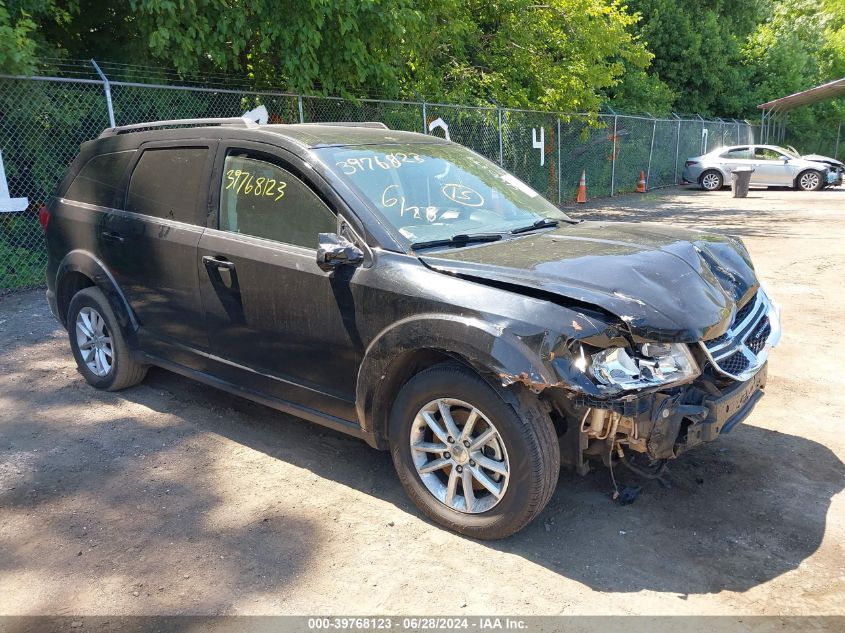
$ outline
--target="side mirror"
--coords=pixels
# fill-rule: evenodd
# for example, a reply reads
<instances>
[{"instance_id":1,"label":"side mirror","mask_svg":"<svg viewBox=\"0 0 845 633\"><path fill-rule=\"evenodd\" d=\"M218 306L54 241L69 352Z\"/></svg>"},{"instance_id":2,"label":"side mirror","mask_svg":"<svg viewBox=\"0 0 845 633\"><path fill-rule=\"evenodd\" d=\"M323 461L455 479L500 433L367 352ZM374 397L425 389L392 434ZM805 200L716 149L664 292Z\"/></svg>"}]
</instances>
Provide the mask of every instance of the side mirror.
<instances>
[{"instance_id":1,"label":"side mirror","mask_svg":"<svg viewBox=\"0 0 845 633\"><path fill-rule=\"evenodd\" d=\"M788 163L790 162L790 158L785 156L784 155L783 160L784 164Z\"/></svg>"},{"instance_id":2,"label":"side mirror","mask_svg":"<svg viewBox=\"0 0 845 633\"><path fill-rule=\"evenodd\" d=\"M330 271L347 264L357 264L363 261L364 256L362 251L348 240L334 233L318 233L318 245L316 261L320 269L324 271Z\"/></svg>"}]
</instances>

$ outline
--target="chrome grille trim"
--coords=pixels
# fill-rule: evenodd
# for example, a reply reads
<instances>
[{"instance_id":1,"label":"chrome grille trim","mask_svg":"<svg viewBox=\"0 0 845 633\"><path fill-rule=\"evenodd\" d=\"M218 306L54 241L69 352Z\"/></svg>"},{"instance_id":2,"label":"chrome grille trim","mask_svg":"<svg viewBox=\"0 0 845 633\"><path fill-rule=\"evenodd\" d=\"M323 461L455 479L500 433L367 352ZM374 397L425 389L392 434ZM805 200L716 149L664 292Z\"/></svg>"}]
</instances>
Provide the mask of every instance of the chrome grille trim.
<instances>
[{"instance_id":1,"label":"chrome grille trim","mask_svg":"<svg viewBox=\"0 0 845 633\"><path fill-rule=\"evenodd\" d=\"M759 290L751 301L752 305L750 311L745 305L736 313L741 316L741 321L733 323L724 334L709 341L701 341L699 344L717 372L738 381L747 381L765 364L770 349L776 346L781 337L779 308L771 302L763 291ZM760 347L759 335L767 329L769 330L764 343L756 354L750 345Z\"/></svg>"}]
</instances>

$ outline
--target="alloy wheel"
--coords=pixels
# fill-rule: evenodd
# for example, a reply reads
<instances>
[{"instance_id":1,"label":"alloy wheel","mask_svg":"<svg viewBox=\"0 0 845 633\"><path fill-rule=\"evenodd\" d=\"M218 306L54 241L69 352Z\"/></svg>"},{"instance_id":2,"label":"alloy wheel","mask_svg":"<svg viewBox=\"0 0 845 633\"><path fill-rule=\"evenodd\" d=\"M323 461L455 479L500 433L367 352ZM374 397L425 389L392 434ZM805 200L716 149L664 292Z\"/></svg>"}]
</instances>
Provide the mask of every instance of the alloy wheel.
<instances>
[{"instance_id":1,"label":"alloy wheel","mask_svg":"<svg viewBox=\"0 0 845 633\"><path fill-rule=\"evenodd\" d=\"M820 181L820 178L818 174L811 172L802 174L799 184L801 188L806 191L813 190L817 189Z\"/></svg>"},{"instance_id":2,"label":"alloy wheel","mask_svg":"<svg viewBox=\"0 0 845 633\"><path fill-rule=\"evenodd\" d=\"M114 353L110 333L102 316L96 309L86 306L81 309L77 315L76 322L76 340L81 356L87 367L92 373L99 377L107 376L113 367L113 357Z\"/></svg>"},{"instance_id":3,"label":"alloy wheel","mask_svg":"<svg viewBox=\"0 0 845 633\"><path fill-rule=\"evenodd\" d=\"M410 448L413 461L420 479L431 494L443 504L456 511L471 514L486 512L498 504L506 492L510 471L508 455L502 438L493 424L479 409L464 401L448 398L440 398L427 403L415 416L410 435Z\"/></svg>"},{"instance_id":4,"label":"alloy wheel","mask_svg":"<svg viewBox=\"0 0 845 633\"><path fill-rule=\"evenodd\" d=\"M706 173L702 178L701 183L703 188L710 191L717 189L720 185L720 179L718 175L714 173Z\"/></svg>"}]
</instances>

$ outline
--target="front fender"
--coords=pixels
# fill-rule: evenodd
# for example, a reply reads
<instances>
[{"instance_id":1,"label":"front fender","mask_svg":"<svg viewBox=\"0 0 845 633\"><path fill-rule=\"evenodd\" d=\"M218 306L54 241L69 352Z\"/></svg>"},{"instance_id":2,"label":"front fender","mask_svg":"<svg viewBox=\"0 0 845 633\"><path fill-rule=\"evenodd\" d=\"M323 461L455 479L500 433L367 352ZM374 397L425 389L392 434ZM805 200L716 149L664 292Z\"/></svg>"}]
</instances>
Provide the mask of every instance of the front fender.
<instances>
[{"instance_id":1,"label":"front fender","mask_svg":"<svg viewBox=\"0 0 845 633\"><path fill-rule=\"evenodd\" d=\"M417 315L399 321L386 328L375 337L368 347L358 373L356 396L356 409L360 423L365 431L374 432L374 414L379 407L387 407L390 403L384 401L384 385L390 384L391 364L409 352L424 349L437 351L463 359L480 373L506 385L516 382L522 382L528 385L552 385L556 380L541 358L543 342L549 335L544 330L520 332L515 326L500 325L458 315L430 313Z\"/></svg>"}]
</instances>

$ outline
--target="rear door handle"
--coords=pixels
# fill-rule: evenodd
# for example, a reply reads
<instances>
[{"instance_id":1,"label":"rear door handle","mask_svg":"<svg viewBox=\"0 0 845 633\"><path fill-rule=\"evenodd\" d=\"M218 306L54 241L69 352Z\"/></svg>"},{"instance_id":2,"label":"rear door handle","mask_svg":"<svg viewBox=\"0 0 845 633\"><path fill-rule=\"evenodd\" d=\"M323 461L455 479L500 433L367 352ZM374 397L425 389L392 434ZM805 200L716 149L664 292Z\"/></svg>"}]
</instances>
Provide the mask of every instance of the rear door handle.
<instances>
[{"instance_id":1,"label":"rear door handle","mask_svg":"<svg viewBox=\"0 0 845 633\"><path fill-rule=\"evenodd\" d=\"M225 269L230 271L235 269L235 263L224 259L218 259L209 255L201 257L203 262L207 267L213 267Z\"/></svg>"},{"instance_id":2,"label":"rear door handle","mask_svg":"<svg viewBox=\"0 0 845 633\"><path fill-rule=\"evenodd\" d=\"M117 233L112 232L108 231L103 231L101 234L102 238L107 241L112 243L121 244L124 242L124 238Z\"/></svg>"}]
</instances>

